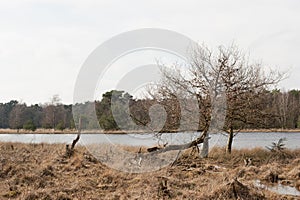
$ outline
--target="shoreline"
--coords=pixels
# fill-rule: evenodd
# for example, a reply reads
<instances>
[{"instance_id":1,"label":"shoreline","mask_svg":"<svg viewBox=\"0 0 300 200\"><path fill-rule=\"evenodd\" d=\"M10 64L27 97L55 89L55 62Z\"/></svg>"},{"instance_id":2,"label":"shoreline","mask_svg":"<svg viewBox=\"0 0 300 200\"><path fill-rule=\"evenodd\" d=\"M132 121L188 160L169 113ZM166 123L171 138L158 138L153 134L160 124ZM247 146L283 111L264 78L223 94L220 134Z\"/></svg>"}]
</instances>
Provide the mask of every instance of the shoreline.
<instances>
[{"instance_id":1,"label":"shoreline","mask_svg":"<svg viewBox=\"0 0 300 200\"><path fill-rule=\"evenodd\" d=\"M43 128L33 131L21 129L17 130L18 129L0 129L0 134L78 134L78 130L72 129L59 130L49 129L41 129ZM108 131L102 130L83 130L82 129L81 134L132 134L130 133L135 134L133 133L140 134L147 134L152 133L154 132L143 130L129 130L125 132L126 131L120 130L112 130ZM266 133L274 132L287 133L300 133L300 129L244 129L239 131L241 133L261 133L259 132ZM168 131L161 132L163 133L168 133L187 132L196 132L194 131L183 131L172 130Z\"/></svg>"}]
</instances>

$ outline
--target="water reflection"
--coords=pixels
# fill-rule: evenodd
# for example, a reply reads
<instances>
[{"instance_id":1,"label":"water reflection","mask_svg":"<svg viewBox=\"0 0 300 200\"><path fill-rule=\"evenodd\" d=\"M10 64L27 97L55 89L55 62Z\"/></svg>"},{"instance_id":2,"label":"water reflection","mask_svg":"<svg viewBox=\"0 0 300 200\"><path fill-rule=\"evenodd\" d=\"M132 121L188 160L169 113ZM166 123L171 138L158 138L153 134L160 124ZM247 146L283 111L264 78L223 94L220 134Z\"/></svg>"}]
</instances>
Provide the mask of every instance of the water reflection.
<instances>
[{"instance_id":1,"label":"water reflection","mask_svg":"<svg viewBox=\"0 0 300 200\"><path fill-rule=\"evenodd\" d=\"M280 194L285 195L287 195L300 196L300 191L299 191L294 187L283 185L279 183L274 186L267 186L261 183L260 180L255 180L254 185L260 188L269 190L270 191Z\"/></svg>"}]
</instances>

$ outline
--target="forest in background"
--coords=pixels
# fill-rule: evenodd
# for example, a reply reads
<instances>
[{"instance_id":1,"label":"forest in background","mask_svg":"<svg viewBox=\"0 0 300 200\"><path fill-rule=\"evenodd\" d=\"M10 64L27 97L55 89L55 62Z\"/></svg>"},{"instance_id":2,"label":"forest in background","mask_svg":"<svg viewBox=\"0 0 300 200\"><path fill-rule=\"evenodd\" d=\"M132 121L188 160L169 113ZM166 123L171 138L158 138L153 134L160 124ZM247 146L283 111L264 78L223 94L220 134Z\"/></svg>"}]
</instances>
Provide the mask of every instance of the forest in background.
<instances>
[{"instance_id":1,"label":"forest in background","mask_svg":"<svg viewBox=\"0 0 300 200\"><path fill-rule=\"evenodd\" d=\"M26 105L15 100L5 103L0 103L0 128L20 129L31 130L33 131L39 128L62 130L67 129L75 129L75 122L77 123L79 119L73 119L72 109L77 108L84 110L81 117L82 123L82 129L94 129L98 127L97 122L105 130L134 130L136 124L143 126L150 122L149 109L152 105L159 104L163 106L166 112L166 123L161 131L165 132L178 130L181 122L181 111L180 104L176 98L168 97L161 99L134 99L131 95L126 92L113 90L105 93L100 101L88 102L74 105L65 105L61 103L58 96L53 96L50 103L44 104ZM292 90L288 91L272 90L264 93L262 98L259 98L260 103L254 106L260 105L258 109L261 109L265 115L257 115L254 113L246 113L247 118L255 118L255 123L246 123L236 122L233 126L237 129L243 128L252 129L258 129L262 128L267 129L275 128L294 129L300 127L300 90ZM97 121L89 119L89 114L83 113L91 109L96 109ZM128 114L131 116L131 121L124 117L124 121L116 123L115 118L122 119L124 114ZM201 120L200 118L199 127L201 131ZM114 98L114 104L112 104L112 98ZM129 104L129 113L127 108Z\"/></svg>"}]
</instances>

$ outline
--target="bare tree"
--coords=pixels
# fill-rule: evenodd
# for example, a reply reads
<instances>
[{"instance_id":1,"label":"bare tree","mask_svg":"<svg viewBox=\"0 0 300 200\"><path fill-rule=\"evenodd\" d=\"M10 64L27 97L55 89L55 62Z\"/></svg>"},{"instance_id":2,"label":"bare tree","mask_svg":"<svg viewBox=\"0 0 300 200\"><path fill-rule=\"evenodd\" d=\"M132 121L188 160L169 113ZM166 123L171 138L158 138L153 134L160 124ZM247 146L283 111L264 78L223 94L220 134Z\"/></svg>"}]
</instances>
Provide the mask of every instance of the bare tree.
<instances>
[{"instance_id":1,"label":"bare tree","mask_svg":"<svg viewBox=\"0 0 300 200\"><path fill-rule=\"evenodd\" d=\"M228 47L230 48L220 47L219 50L220 54L219 61L222 66L223 71L222 74L222 80L226 90L227 108L226 121L224 129L228 134L228 140L227 149L228 153L231 153L233 138L239 131L249 124L254 124L258 125L262 123L262 119L272 115L266 112L263 108L266 91L270 90L272 86L276 85L283 78L283 74L274 70L270 70L267 75L260 63L251 63L247 57L235 46Z\"/></svg>"},{"instance_id":2,"label":"bare tree","mask_svg":"<svg viewBox=\"0 0 300 200\"><path fill-rule=\"evenodd\" d=\"M163 99L159 101L163 103L165 99L174 99L174 101L178 101L180 106L180 110L177 109L177 115L181 117L179 131L202 131L202 135L198 137L195 141L201 141L200 143L204 143L201 153L202 158L208 156L208 142L210 126L212 122L218 124L216 116L211 117L216 109L215 103L222 95L224 88L221 84L221 78L222 66L217 64L213 54L209 49L203 46L197 46L191 54L191 63L187 66L181 66L176 64L170 67L164 65L161 67L163 75L161 83L156 89L149 91L155 99ZM193 146L198 145L199 143L192 141ZM191 145L185 145L185 147L191 147Z\"/></svg>"},{"instance_id":3,"label":"bare tree","mask_svg":"<svg viewBox=\"0 0 300 200\"><path fill-rule=\"evenodd\" d=\"M300 110L299 109L300 106L299 91L295 90L287 91L289 92L276 90L272 92L273 96L273 112L276 114L277 126L283 129L288 128L298 128L298 122Z\"/></svg>"},{"instance_id":4,"label":"bare tree","mask_svg":"<svg viewBox=\"0 0 300 200\"><path fill-rule=\"evenodd\" d=\"M153 96L164 98L175 94L176 98L182 95L186 98L186 102L190 98L195 97L198 104L198 117L190 120L198 124L198 130L203 131L203 135L208 136L209 129L217 123L222 122L222 116L218 118L214 113L216 102L223 95L226 100L226 105L222 105L226 108L225 114L226 118L225 126L219 127L228 134L227 152L231 154L232 145L234 136L239 132L239 129L244 128L247 124L260 123L263 116L269 115L261 110L262 98L265 92L281 80L283 76L281 73L271 70L266 74L260 63L251 63L246 55L234 45L228 47L220 46L215 52L202 45L192 48L190 62L186 67L176 65L173 67L163 66L163 77L161 85L153 94ZM188 115L196 110L189 110L187 106ZM203 156L207 156L207 149L203 150L204 152ZM220 115L224 111L221 106Z\"/></svg>"},{"instance_id":5,"label":"bare tree","mask_svg":"<svg viewBox=\"0 0 300 200\"><path fill-rule=\"evenodd\" d=\"M23 116L26 109L26 105L24 104L16 104L13 108L11 112L10 111L9 120L9 124L11 128L16 129L17 129L17 131L22 128L25 121Z\"/></svg>"},{"instance_id":6,"label":"bare tree","mask_svg":"<svg viewBox=\"0 0 300 200\"><path fill-rule=\"evenodd\" d=\"M47 128L51 128L55 129L60 119L60 118L64 118L58 115L64 114L63 113L63 106L60 102L61 100L59 96L60 95L53 95L53 96L50 100L50 102L45 105L44 110L43 122L43 126ZM59 113L60 112L62 113Z\"/></svg>"}]
</instances>

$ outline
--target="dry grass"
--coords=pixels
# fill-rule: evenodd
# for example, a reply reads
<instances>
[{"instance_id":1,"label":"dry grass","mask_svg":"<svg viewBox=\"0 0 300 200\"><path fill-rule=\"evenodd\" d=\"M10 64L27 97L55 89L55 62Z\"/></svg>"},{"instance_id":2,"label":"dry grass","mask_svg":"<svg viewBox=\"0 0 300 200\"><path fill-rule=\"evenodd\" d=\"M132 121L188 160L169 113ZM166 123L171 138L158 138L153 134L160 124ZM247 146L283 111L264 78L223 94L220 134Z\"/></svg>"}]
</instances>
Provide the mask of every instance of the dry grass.
<instances>
[{"instance_id":1,"label":"dry grass","mask_svg":"<svg viewBox=\"0 0 300 200\"><path fill-rule=\"evenodd\" d=\"M39 128L34 131L22 129L0 129L0 134L77 134L78 131L74 129L69 129L59 130L49 129Z\"/></svg>"},{"instance_id":2,"label":"dry grass","mask_svg":"<svg viewBox=\"0 0 300 200\"><path fill-rule=\"evenodd\" d=\"M257 132L261 133L268 132L286 132L295 133L299 133L300 131L300 129L291 129L275 128L272 128L268 129L243 129L239 131L242 132Z\"/></svg>"},{"instance_id":3,"label":"dry grass","mask_svg":"<svg viewBox=\"0 0 300 200\"><path fill-rule=\"evenodd\" d=\"M22 129L12 129L6 128L8 129L0 129L0 134L77 134L78 132L78 130L74 129L67 129L61 130L51 129L39 128L34 131ZM125 131L121 130L111 130L107 131L99 129L89 129L87 130L81 130L81 133L84 134L118 134L137 133L149 133L149 131L145 130L129 130ZM169 131L172 132L176 132L174 131Z\"/></svg>"},{"instance_id":4,"label":"dry grass","mask_svg":"<svg viewBox=\"0 0 300 200\"><path fill-rule=\"evenodd\" d=\"M32 144L10 143L0 143L0 199L25 199L29 200L40 199L50 200L75 199L239 199L293 199L293 197L279 195L257 188L253 184L253 180L259 179L268 183L271 172L278 175L280 182L289 181L288 185L298 186L300 171L299 165L300 161L300 150L286 151L286 156L279 156L262 149L244 150L234 151L232 155L225 155L223 149L212 149L209 159L201 159L187 151L171 166L166 167L158 171L138 174L121 172L108 168L99 162L83 147L77 145L75 153L70 159L65 157L65 146L58 144ZM251 157L254 165L245 167L243 161L244 157ZM138 151L130 147L125 147L131 151Z\"/></svg>"},{"instance_id":5,"label":"dry grass","mask_svg":"<svg viewBox=\"0 0 300 200\"><path fill-rule=\"evenodd\" d=\"M71 129L57 130L51 129L39 128L34 131L22 129L8 129L10 128L5 129L1 128L3 129L0 129L0 134L19 134L17 133L24 134L73 134L77 134L78 131L75 129ZM96 129L92 129L90 130L82 130L83 135L84 134L97 134L101 133L108 134L116 134L137 133L149 133L149 131L145 130L128 130L124 132L125 131L119 130L111 130L107 131ZM256 132L260 133L277 132L279 132L300 133L300 129L242 129L244 130L239 130L239 132ZM169 130L168 132L172 133L176 133L178 131L176 130ZM187 132L189 132L188 129Z\"/></svg>"}]
</instances>

